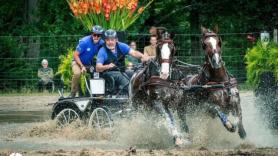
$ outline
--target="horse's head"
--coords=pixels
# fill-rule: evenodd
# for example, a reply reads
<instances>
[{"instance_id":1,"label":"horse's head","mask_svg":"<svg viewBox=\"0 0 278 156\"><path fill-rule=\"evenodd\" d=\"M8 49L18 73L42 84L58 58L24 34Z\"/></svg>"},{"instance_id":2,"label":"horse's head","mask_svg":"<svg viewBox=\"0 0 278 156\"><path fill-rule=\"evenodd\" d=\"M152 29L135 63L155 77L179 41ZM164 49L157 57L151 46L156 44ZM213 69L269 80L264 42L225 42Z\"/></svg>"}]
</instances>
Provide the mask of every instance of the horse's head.
<instances>
[{"instance_id":1,"label":"horse's head","mask_svg":"<svg viewBox=\"0 0 278 156\"><path fill-rule=\"evenodd\" d=\"M157 59L161 65L160 74L160 78L165 79L166 79L169 77L170 71L170 67L172 63L172 59L174 55L175 51L175 47L174 46L172 38L171 40L171 36L166 30L161 36L161 37L158 42L157 57Z\"/></svg>"},{"instance_id":2,"label":"horse's head","mask_svg":"<svg viewBox=\"0 0 278 156\"><path fill-rule=\"evenodd\" d=\"M218 29L217 27L212 31L206 28L203 27L201 28L202 32L202 43L203 49L205 52L206 57L206 61L210 64L213 69L218 69L221 67L222 67L221 46L222 42L220 37L217 35L218 31Z\"/></svg>"}]
</instances>

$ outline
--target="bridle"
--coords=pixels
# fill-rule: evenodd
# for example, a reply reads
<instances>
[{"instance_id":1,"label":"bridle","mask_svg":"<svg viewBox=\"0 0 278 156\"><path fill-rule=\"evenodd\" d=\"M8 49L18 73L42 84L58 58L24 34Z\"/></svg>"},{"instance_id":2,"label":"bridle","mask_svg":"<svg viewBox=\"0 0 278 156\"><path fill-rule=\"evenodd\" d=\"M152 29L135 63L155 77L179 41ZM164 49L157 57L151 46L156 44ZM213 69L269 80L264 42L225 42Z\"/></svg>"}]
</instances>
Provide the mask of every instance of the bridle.
<instances>
[{"instance_id":1,"label":"bridle","mask_svg":"<svg viewBox=\"0 0 278 156\"><path fill-rule=\"evenodd\" d=\"M167 31L165 34L166 37L164 37L160 40L162 41L159 41L158 47L160 52L161 52L162 47L164 44L168 44L169 48L171 53L169 59L163 59L161 58L161 54L157 56L159 56L159 58L158 58L160 63L162 64L163 63L167 63L171 64L172 63L172 59L175 54L176 51L175 48L173 41L170 37L170 35L169 37Z\"/></svg>"},{"instance_id":2,"label":"bridle","mask_svg":"<svg viewBox=\"0 0 278 156\"><path fill-rule=\"evenodd\" d=\"M207 39L211 37L216 38L216 40L219 42L215 44L219 45L220 50L221 49L222 43L222 41L220 37L215 33L210 31L211 32L204 33L202 39L202 47L205 52L206 58L209 59L205 61L207 62L208 60L209 65L210 63L213 68L214 68L214 67L211 56L209 56L209 52L206 51L207 45L205 42ZM219 66L222 66L223 62L221 58L221 56L220 57L219 62L217 62L221 65ZM219 55L222 55L217 52L213 50L212 52L215 57L216 52ZM217 70L217 67L216 68Z\"/></svg>"}]
</instances>

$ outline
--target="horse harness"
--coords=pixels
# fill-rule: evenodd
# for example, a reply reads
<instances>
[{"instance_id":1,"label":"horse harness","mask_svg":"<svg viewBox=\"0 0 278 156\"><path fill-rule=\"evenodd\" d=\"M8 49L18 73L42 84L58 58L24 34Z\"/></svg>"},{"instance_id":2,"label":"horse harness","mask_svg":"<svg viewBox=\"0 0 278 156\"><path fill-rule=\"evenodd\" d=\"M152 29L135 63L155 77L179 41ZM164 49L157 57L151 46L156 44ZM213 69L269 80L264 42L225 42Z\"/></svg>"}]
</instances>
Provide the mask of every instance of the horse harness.
<instances>
[{"instance_id":1,"label":"horse harness","mask_svg":"<svg viewBox=\"0 0 278 156\"><path fill-rule=\"evenodd\" d=\"M202 42L202 48L205 49L206 47L205 40L209 37L218 37L219 41L220 46L219 44L220 48L222 45L222 41L221 37L216 34L216 33L210 31L204 34L203 35L201 42Z\"/></svg>"},{"instance_id":2,"label":"horse harness","mask_svg":"<svg viewBox=\"0 0 278 156\"><path fill-rule=\"evenodd\" d=\"M210 75L208 69L209 63L207 62L205 62L204 66L203 64L202 72L203 78L202 76L203 80L201 83L198 79L198 83L208 85L222 84L225 86L222 88L207 88L207 91L213 91L222 90L226 89L228 93L229 96L231 96L231 88L236 87L237 85L237 81L235 77L226 70L224 64L223 65L225 70L225 74L226 73L228 77L228 81L223 81L219 82L211 81L210 79Z\"/></svg>"},{"instance_id":3,"label":"horse harness","mask_svg":"<svg viewBox=\"0 0 278 156\"><path fill-rule=\"evenodd\" d=\"M158 60L161 64L163 63L167 63L172 64L173 55L174 56L176 51L175 48L174 44L172 39L168 38L167 38L163 40L160 40L157 47L157 55L156 55ZM171 50L172 47L173 50L172 51L169 59L163 59L159 56L161 56L161 52L160 52L162 48L163 44L166 44L164 43L168 43L168 47L169 45Z\"/></svg>"},{"instance_id":4,"label":"horse harness","mask_svg":"<svg viewBox=\"0 0 278 156\"><path fill-rule=\"evenodd\" d=\"M154 65L156 69L160 69L160 64L165 63L169 63L170 65L170 71L171 73L173 55L175 54L175 47L173 43L173 40L169 38L165 38L167 39L160 40L157 47L156 51L157 55L156 60L152 60L149 62L149 66L151 65L150 64ZM159 70L154 73L156 74L152 73L155 71L151 71L150 66L146 70L147 79L146 81L142 83L141 87L142 89L146 89L147 86L155 86L166 87L176 89L180 88L179 87L176 82L168 79L169 80L164 80L157 76L160 72ZM171 46L171 54L169 59L163 59L159 56L161 56L161 51L163 44L168 43L168 46Z\"/></svg>"}]
</instances>

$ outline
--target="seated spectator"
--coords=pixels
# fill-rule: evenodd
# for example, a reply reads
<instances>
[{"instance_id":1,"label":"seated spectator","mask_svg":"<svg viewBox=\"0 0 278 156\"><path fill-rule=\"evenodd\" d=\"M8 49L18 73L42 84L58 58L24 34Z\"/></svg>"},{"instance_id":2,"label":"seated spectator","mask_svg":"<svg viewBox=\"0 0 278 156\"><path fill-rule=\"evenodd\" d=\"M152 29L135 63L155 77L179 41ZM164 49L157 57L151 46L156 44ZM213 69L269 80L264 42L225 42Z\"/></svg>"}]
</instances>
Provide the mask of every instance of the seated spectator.
<instances>
[{"instance_id":1,"label":"seated spectator","mask_svg":"<svg viewBox=\"0 0 278 156\"><path fill-rule=\"evenodd\" d=\"M49 67L48 66L48 61L45 59L43 59L41 63L42 66L43 67L38 69L38 76L40 79L38 83L38 87L40 92L44 90L42 89L45 88L50 92L52 91L52 86L54 85L53 78L54 74L53 76L53 69Z\"/></svg>"},{"instance_id":2,"label":"seated spectator","mask_svg":"<svg viewBox=\"0 0 278 156\"><path fill-rule=\"evenodd\" d=\"M153 35L150 37L150 45L145 47L144 48L144 55L149 56L152 58L155 58L156 56L157 39L157 36Z\"/></svg>"},{"instance_id":3,"label":"seated spectator","mask_svg":"<svg viewBox=\"0 0 278 156\"><path fill-rule=\"evenodd\" d=\"M132 67L131 68L135 65L139 64L139 59L136 58L130 55L127 55L128 65L128 67ZM134 50L138 50L136 48L136 42L135 41L131 41L130 44L130 48Z\"/></svg>"}]
</instances>

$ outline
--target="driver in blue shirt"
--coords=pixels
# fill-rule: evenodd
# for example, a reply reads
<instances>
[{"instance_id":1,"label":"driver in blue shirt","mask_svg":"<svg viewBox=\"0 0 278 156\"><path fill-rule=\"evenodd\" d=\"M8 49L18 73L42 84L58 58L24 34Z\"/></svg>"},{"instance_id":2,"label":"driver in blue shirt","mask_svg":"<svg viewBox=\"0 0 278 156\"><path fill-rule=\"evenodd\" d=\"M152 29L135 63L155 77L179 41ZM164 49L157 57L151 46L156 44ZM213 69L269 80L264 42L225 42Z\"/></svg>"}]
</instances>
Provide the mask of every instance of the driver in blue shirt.
<instances>
[{"instance_id":1,"label":"driver in blue shirt","mask_svg":"<svg viewBox=\"0 0 278 156\"><path fill-rule=\"evenodd\" d=\"M114 80L120 91L124 94L128 92L127 87L128 89L129 80L128 76L124 73L125 69L125 55L130 55L141 60L143 62L148 61L149 57L142 54L142 53L131 48L126 44L118 41L116 31L112 29L108 29L104 34L105 40L105 44L99 51L97 57L96 71L99 72L103 72L108 76L113 77Z\"/></svg>"}]
</instances>

